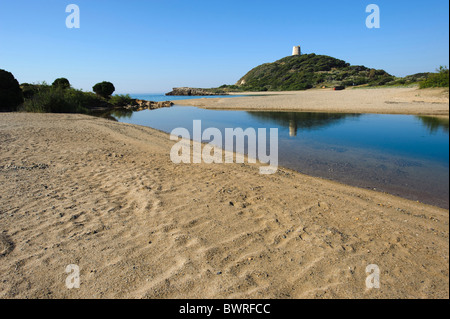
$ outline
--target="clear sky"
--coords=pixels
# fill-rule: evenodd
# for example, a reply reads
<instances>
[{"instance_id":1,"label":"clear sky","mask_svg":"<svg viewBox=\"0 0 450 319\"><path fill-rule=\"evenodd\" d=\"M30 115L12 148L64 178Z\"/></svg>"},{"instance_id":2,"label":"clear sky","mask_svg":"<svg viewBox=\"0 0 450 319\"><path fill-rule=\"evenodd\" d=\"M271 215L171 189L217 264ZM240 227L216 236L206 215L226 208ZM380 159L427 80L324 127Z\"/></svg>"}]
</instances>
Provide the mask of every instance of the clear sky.
<instances>
[{"instance_id":1,"label":"clear sky","mask_svg":"<svg viewBox=\"0 0 450 319\"><path fill-rule=\"evenodd\" d=\"M104 80L114 82L117 93L163 93L176 86L211 87L234 83L248 71L259 64L274 61L291 54L293 45L301 45L304 52L328 55L345 60L352 64L384 69L393 75L402 76L419 72L433 71L440 65L449 65L449 4L447 0L343 0L296 0L292 1L238 0L217 1L213 0L127 0L0 0L0 68L12 72L20 83L50 82L59 77L67 77L75 88L91 91L94 84ZM381 12L381 29L366 28L366 6L372 3L377 4ZM80 29L67 29L65 7L72 3L80 6Z\"/></svg>"}]
</instances>

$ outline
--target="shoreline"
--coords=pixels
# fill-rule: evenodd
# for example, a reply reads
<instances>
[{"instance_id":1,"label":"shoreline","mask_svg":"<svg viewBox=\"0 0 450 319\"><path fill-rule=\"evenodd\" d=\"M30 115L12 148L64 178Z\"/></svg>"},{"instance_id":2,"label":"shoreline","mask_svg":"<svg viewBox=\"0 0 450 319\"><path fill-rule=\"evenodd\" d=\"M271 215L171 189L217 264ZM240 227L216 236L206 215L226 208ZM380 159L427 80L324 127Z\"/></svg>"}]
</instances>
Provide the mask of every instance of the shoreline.
<instances>
[{"instance_id":1,"label":"shoreline","mask_svg":"<svg viewBox=\"0 0 450 319\"><path fill-rule=\"evenodd\" d=\"M449 208L449 203L447 199L443 200L442 197L424 196L419 196L420 191L411 189L407 190L399 190L398 188L386 187L386 185L369 185L362 183L357 178L353 179L340 180L339 178L335 178L317 175L311 172L302 172L294 168L289 167L279 163L278 165L279 169L286 170L308 176L312 178L317 178L325 181L334 182L351 187L355 187L361 189L374 191L381 194L388 195L435 207L448 210ZM148 126L135 124L131 124L117 121L119 123L123 123L129 125L135 125L155 130L163 134L170 134L168 132ZM248 154L241 154L245 157L245 162L248 163ZM189 141L192 144L199 144L191 138ZM223 147L222 150L223 154L229 153ZM205 142L201 142L202 147L209 144ZM446 117L433 116L429 117L444 118ZM258 159L252 159L257 161L257 165L260 165ZM272 112L274 111L265 110L261 112ZM191 155L191 163L193 162L192 153ZM232 152L233 156L237 154L236 152ZM179 104L174 106L182 107ZM225 157L223 157L223 161L225 162ZM265 164L259 167L267 166ZM397 116L401 114L393 114Z\"/></svg>"},{"instance_id":2,"label":"shoreline","mask_svg":"<svg viewBox=\"0 0 450 319\"><path fill-rule=\"evenodd\" d=\"M243 92L249 95L245 97L221 98L204 98L173 101L175 105L184 106L193 106L209 109L259 111L308 112L341 113L397 114L427 116L449 118L449 106L448 89L428 89L420 90L414 87L410 88L376 88L368 89L364 88L350 89L342 91L335 91L328 89L315 89L304 91L276 92ZM244 93L236 93L230 95L241 95Z\"/></svg>"},{"instance_id":3,"label":"shoreline","mask_svg":"<svg viewBox=\"0 0 450 319\"><path fill-rule=\"evenodd\" d=\"M276 298L448 298L449 267L448 258L449 215L447 210L380 193L305 175L281 167L276 175L261 176L258 164L175 165L170 161L169 152L173 143L168 134L149 128L82 115L6 113L0 117L2 145L0 172L0 243L1 253L0 273L5 280L0 288L0 297L7 298ZM366 266L375 263L381 267L383 276L381 289L368 290L364 288ZM65 267L69 264L81 265L82 289L69 290L64 287Z\"/></svg>"}]
</instances>

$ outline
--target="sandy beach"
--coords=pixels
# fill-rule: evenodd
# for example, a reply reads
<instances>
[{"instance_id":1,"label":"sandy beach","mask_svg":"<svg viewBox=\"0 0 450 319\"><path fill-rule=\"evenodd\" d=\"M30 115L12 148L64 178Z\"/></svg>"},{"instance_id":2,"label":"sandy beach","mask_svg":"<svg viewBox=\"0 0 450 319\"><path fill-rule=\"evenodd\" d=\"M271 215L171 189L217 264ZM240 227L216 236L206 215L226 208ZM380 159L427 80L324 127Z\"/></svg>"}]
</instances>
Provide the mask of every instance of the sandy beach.
<instances>
[{"instance_id":1,"label":"sandy beach","mask_svg":"<svg viewBox=\"0 0 450 319\"><path fill-rule=\"evenodd\" d=\"M270 176L259 174L259 164L173 164L168 156L173 143L167 134L151 129L83 115L4 113L0 118L0 298L449 298L449 211L370 190L360 189L282 169ZM431 90L420 94L414 89L374 89L337 92L313 91L231 99L193 100L177 103L211 108L270 109L288 110L427 114L448 116L448 94ZM67 289L65 268L70 264L79 265L81 272L80 289ZM376 264L380 270L381 289L366 289L366 266Z\"/></svg>"},{"instance_id":2,"label":"sandy beach","mask_svg":"<svg viewBox=\"0 0 450 319\"><path fill-rule=\"evenodd\" d=\"M207 98L173 101L179 105L194 106L211 109L232 109L265 111L263 110L316 112L359 113L398 114L427 115L449 117L449 89L428 89L420 90L414 86L410 88L357 88L340 91L334 91L330 89L317 89L304 91L286 92L267 92L263 93L253 92L245 92L252 96L245 97L205 99Z\"/></svg>"}]
</instances>

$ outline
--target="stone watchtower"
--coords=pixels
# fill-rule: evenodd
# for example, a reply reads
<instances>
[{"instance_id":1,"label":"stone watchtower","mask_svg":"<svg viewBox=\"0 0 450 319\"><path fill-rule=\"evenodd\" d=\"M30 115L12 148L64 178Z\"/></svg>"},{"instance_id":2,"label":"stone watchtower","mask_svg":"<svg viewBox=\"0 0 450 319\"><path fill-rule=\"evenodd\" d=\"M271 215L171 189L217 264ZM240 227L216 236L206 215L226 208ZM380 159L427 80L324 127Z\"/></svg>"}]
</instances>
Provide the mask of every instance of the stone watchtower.
<instances>
[{"instance_id":1,"label":"stone watchtower","mask_svg":"<svg viewBox=\"0 0 450 319\"><path fill-rule=\"evenodd\" d=\"M301 55L301 47L299 46L295 46L293 47L293 51L292 55L294 56L298 56Z\"/></svg>"}]
</instances>

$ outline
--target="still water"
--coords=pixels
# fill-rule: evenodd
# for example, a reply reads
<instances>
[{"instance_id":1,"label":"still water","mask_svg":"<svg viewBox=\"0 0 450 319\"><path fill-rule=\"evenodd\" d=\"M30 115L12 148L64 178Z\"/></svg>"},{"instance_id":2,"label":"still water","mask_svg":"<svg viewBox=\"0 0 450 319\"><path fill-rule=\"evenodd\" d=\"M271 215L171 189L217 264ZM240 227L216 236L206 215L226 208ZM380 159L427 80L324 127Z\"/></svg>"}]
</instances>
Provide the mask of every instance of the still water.
<instances>
[{"instance_id":1,"label":"still water","mask_svg":"<svg viewBox=\"0 0 450 319\"><path fill-rule=\"evenodd\" d=\"M377 190L449 209L449 119L403 115L345 114L290 112L259 112L208 110L192 107L176 106L169 108L131 113L114 113L113 116L122 122L147 126L170 133L174 128L181 127L188 129L192 133L193 120L201 120L203 130L209 127L219 128L224 136L224 128L279 128L279 165L310 175L329 179L360 187Z\"/></svg>"},{"instance_id":2,"label":"still water","mask_svg":"<svg viewBox=\"0 0 450 319\"><path fill-rule=\"evenodd\" d=\"M245 96L243 95L222 95L200 96L167 96L164 94L158 93L154 93L156 94L132 94L130 95L132 98L144 100L158 102L171 100L170 101L186 100L190 99L209 98L232 98L241 96Z\"/></svg>"}]
</instances>

